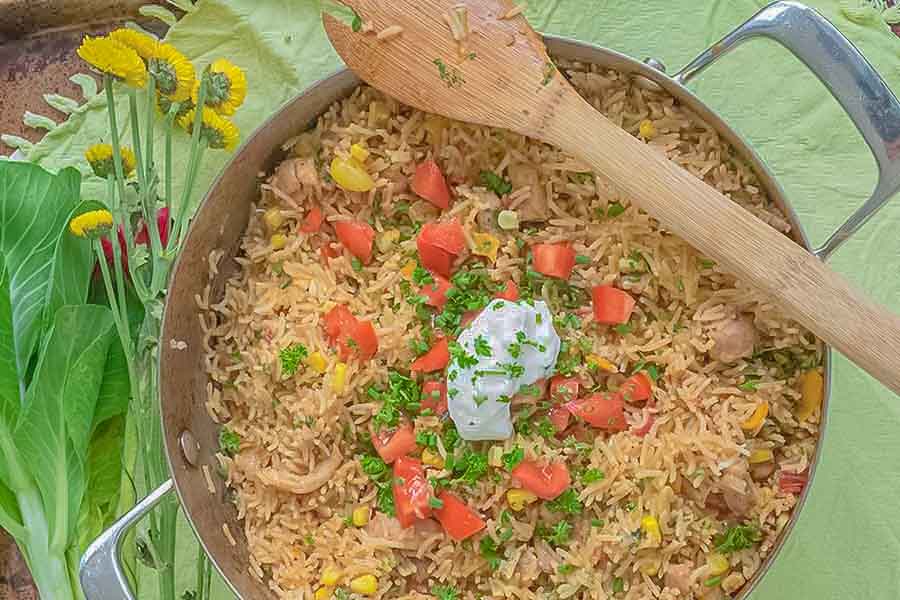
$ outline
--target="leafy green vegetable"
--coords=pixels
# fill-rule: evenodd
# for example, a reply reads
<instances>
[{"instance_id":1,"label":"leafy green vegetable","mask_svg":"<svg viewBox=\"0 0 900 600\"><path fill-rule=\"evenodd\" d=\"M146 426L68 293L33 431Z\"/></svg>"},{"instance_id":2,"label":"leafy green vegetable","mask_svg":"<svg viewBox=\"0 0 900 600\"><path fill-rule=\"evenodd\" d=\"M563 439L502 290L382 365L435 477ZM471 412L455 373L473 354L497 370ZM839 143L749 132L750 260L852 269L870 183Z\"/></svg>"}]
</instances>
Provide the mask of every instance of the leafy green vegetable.
<instances>
[{"instance_id":1,"label":"leafy green vegetable","mask_svg":"<svg viewBox=\"0 0 900 600\"><path fill-rule=\"evenodd\" d=\"M750 375L745 377L745 381L738 385L737 387L743 391L752 392L758 390L758 383L760 380L759 376Z\"/></svg>"},{"instance_id":2,"label":"leafy green vegetable","mask_svg":"<svg viewBox=\"0 0 900 600\"><path fill-rule=\"evenodd\" d=\"M555 499L546 503L546 507L553 512L558 512L566 514L580 514L583 509L583 505L578 497L578 493L573 488L568 488Z\"/></svg>"},{"instance_id":3,"label":"leafy green vegetable","mask_svg":"<svg viewBox=\"0 0 900 600\"><path fill-rule=\"evenodd\" d=\"M451 358L460 368L464 369L472 367L478 364L478 359L468 353L462 345L455 341L451 341L448 346L448 350Z\"/></svg>"},{"instance_id":4,"label":"leafy green vegetable","mask_svg":"<svg viewBox=\"0 0 900 600\"><path fill-rule=\"evenodd\" d=\"M554 547L565 546L570 542L570 538L573 527L568 521L562 520L550 527L540 524L536 529L536 534Z\"/></svg>"},{"instance_id":5,"label":"leafy green vegetable","mask_svg":"<svg viewBox=\"0 0 900 600\"><path fill-rule=\"evenodd\" d=\"M233 457L238 453L241 440L239 435L227 427L222 427L219 432L219 448L225 455Z\"/></svg>"},{"instance_id":6,"label":"leafy green vegetable","mask_svg":"<svg viewBox=\"0 0 900 600\"><path fill-rule=\"evenodd\" d=\"M624 585L624 581L621 577L617 577L612 580L612 593L622 593L625 589Z\"/></svg>"},{"instance_id":7,"label":"leafy green vegetable","mask_svg":"<svg viewBox=\"0 0 900 600\"><path fill-rule=\"evenodd\" d=\"M431 593L439 600L457 600L459 593L454 587L450 586L437 585L432 588Z\"/></svg>"},{"instance_id":8,"label":"leafy green vegetable","mask_svg":"<svg viewBox=\"0 0 900 600\"><path fill-rule=\"evenodd\" d=\"M429 506L434 509L440 509L444 507L444 502L438 498L431 496L428 501Z\"/></svg>"},{"instance_id":9,"label":"leafy green vegetable","mask_svg":"<svg viewBox=\"0 0 900 600\"><path fill-rule=\"evenodd\" d=\"M515 446L511 451L503 454L501 460L507 471L511 471L520 463L524 460L524 451L520 446Z\"/></svg>"},{"instance_id":10,"label":"leafy green vegetable","mask_svg":"<svg viewBox=\"0 0 900 600\"><path fill-rule=\"evenodd\" d=\"M605 475L603 471L595 468L591 468L586 470L581 477L582 481L585 485L588 485L604 479Z\"/></svg>"},{"instance_id":11,"label":"leafy green vegetable","mask_svg":"<svg viewBox=\"0 0 900 600\"><path fill-rule=\"evenodd\" d=\"M575 260L576 264L583 265L590 264L592 261L590 257L583 255L576 255Z\"/></svg>"},{"instance_id":12,"label":"leafy green vegetable","mask_svg":"<svg viewBox=\"0 0 900 600\"><path fill-rule=\"evenodd\" d=\"M709 587L715 587L720 584L722 580L722 575L717 575L719 576L712 577L704 581L704 586Z\"/></svg>"},{"instance_id":13,"label":"leafy green vegetable","mask_svg":"<svg viewBox=\"0 0 900 600\"><path fill-rule=\"evenodd\" d=\"M486 357L490 357L492 354L491 347L488 341L480 334L474 341L474 348L476 355Z\"/></svg>"},{"instance_id":14,"label":"leafy green vegetable","mask_svg":"<svg viewBox=\"0 0 900 600\"><path fill-rule=\"evenodd\" d=\"M479 542L479 551L481 555L487 562L491 570L496 570L502 561L502 557L499 552L499 544L493 538L486 534Z\"/></svg>"},{"instance_id":15,"label":"leafy green vegetable","mask_svg":"<svg viewBox=\"0 0 900 600\"><path fill-rule=\"evenodd\" d=\"M758 527L752 524L747 524L743 525L735 525L729 528L722 534L716 537L714 540L716 550L724 554L728 554L751 547L762 539L762 535Z\"/></svg>"},{"instance_id":16,"label":"leafy green vegetable","mask_svg":"<svg viewBox=\"0 0 900 600\"><path fill-rule=\"evenodd\" d=\"M367 395L374 400L381 401L382 405L378 412L373 419L376 427L385 426L389 427L396 426L403 414L418 411L420 404L420 391L419 384L414 380L395 371L388 371L388 385L386 389L380 389L374 386L368 388Z\"/></svg>"},{"instance_id":17,"label":"leafy green vegetable","mask_svg":"<svg viewBox=\"0 0 900 600\"><path fill-rule=\"evenodd\" d=\"M491 281L490 276L484 268L474 268L467 270L461 270L454 274L451 280L451 288L446 292L447 301L441 314L435 318L435 325L451 336L458 335L462 318L466 312L480 310L488 304L497 290L497 285Z\"/></svg>"},{"instance_id":18,"label":"leafy green vegetable","mask_svg":"<svg viewBox=\"0 0 900 600\"><path fill-rule=\"evenodd\" d=\"M436 450L438 446L438 436L435 432L422 431L416 432L416 443L429 449Z\"/></svg>"},{"instance_id":19,"label":"leafy green vegetable","mask_svg":"<svg viewBox=\"0 0 900 600\"><path fill-rule=\"evenodd\" d=\"M610 218L614 218L619 216L623 214L626 210L624 206L618 202L614 202L609 205L607 211L606 216Z\"/></svg>"},{"instance_id":20,"label":"leafy green vegetable","mask_svg":"<svg viewBox=\"0 0 900 600\"><path fill-rule=\"evenodd\" d=\"M480 172L480 180L483 185L501 197L508 194L512 191L512 184L492 171L484 170Z\"/></svg>"},{"instance_id":21,"label":"leafy green vegetable","mask_svg":"<svg viewBox=\"0 0 900 600\"><path fill-rule=\"evenodd\" d=\"M620 335L624 336L633 331L634 327L629 323L623 323L625 324L620 324L613 327L614 331Z\"/></svg>"},{"instance_id":22,"label":"leafy green vegetable","mask_svg":"<svg viewBox=\"0 0 900 600\"><path fill-rule=\"evenodd\" d=\"M561 564L558 568L558 573L561 575L565 575L571 573L575 569L574 565L568 564Z\"/></svg>"},{"instance_id":23,"label":"leafy green vegetable","mask_svg":"<svg viewBox=\"0 0 900 600\"><path fill-rule=\"evenodd\" d=\"M279 358L281 366L281 374L286 377L291 377L296 374L300 364L308 355L308 351L304 345L295 343L284 348L279 351Z\"/></svg>"},{"instance_id":24,"label":"leafy green vegetable","mask_svg":"<svg viewBox=\"0 0 900 600\"><path fill-rule=\"evenodd\" d=\"M469 485L473 485L487 473L488 467L487 454L479 453L467 448L462 457L462 458L453 462L453 471L456 476L453 482Z\"/></svg>"}]
</instances>

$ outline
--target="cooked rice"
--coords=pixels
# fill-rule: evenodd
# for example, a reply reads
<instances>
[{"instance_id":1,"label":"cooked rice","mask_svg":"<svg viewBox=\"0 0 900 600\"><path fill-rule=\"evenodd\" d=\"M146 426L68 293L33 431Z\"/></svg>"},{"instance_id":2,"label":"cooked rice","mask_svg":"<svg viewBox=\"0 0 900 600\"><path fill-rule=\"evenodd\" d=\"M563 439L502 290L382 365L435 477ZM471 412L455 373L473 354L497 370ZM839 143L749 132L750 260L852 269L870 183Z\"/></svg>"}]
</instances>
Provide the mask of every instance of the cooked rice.
<instances>
[{"instance_id":1,"label":"cooked rice","mask_svg":"<svg viewBox=\"0 0 900 600\"><path fill-rule=\"evenodd\" d=\"M797 496L779 491L777 473L806 470L815 451L819 422L798 423L793 413L800 369L821 364L822 345L754 290L706 262L686 243L666 233L599 176L578 174L585 169L557 149L506 131L455 122L408 108L364 85L329 108L314 129L297 136L292 153L264 188L237 259L241 269L203 319L209 386L208 413L240 436L240 451L232 458L221 455L251 554L250 572L268 580L278 598L311 598L327 565L342 571L342 586L363 573L378 576L377 598L427 597L435 584L455 586L463 598L606 598L621 584L627 599L721 598L722 589L703 585L710 575L705 561L724 522L752 521L762 529L761 543L730 555L731 569L722 586L734 591L753 575L788 521ZM515 242L569 241L592 262L577 267L570 283L583 288L614 282L637 297L641 326L620 337L603 326L589 331L590 351L610 361L618 371L582 374L615 390L639 360L655 363L663 372L655 391L655 407L629 409L629 422L638 426L652 412L656 421L643 439L628 431L610 435L602 431L581 451L530 434L494 444L490 461L519 444L529 456L564 457L570 469L599 468L606 478L578 488L583 506L569 545L555 549L534 535L536 525L559 519L540 502L512 515L513 538L502 545L503 562L493 573L479 553L478 539L455 544L433 520L404 531L394 519L377 512L366 526L358 529L344 521L357 505L373 506L376 491L356 459L356 441L379 406L365 395L369 385L384 383L388 368L406 369L415 357L407 341L421 334L414 307L403 300L401 268L416 252L415 239L385 245L370 265L356 272L345 255L323 264L318 249L332 234L289 234L286 248L273 252L262 213L275 206L287 220L283 232L295 232L307 206L321 205L328 223L347 218L368 219L381 236L395 207L405 202L417 221L438 218L438 211L409 191L414 164L435 156L456 193L452 214L471 232L491 225L488 211L516 205L521 215L541 219L545 225L527 234L493 231L504 243L490 274L497 283L522 277L525 255ZM664 93L645 90L626 75L585 64L563 62L561 69L594 106L635 136L641 120L651 119L658 133L648 144L783 232L790 224L767 199L751 170L712 129ZM292 379L281 378L278 350L296 342L326 357L328 375L338 360L321 332L322 316L339 302L375 324L380 348L374 361L349 364L346 392L336 397L326 376L304 367ZM324 172L332 158L362 141L371 153L367 166L377 188L367 194L341 192ZM749 315L757 334L757 357L724 364L709 357L713 335L738 315ZM459 493L488 520L487 532L496 532L511 479L503 469L491 469L496 474ZM513 193L502 201L478 184L480 170L496 170L513 183ZM752 480L746 458L753 447L775 450L776 467ZM765 425L754 437L739 426L764 399L772 407ZM637 534L643 515L658 517L664 542L657 548ZM310 474L325 482L317 491L302 496L282 490ZM745 517L722 505L723 492L750 502ZM437 417L417 417L416 431L439 428ZM617 218L597 218L616 202L626 209ZM761 375L755 391L743 384L746 372ZM339 452L340 465L322 474L323 463ZM635 263L633 251L640 251L647 267Z\"/></svg>"}]
</instances>

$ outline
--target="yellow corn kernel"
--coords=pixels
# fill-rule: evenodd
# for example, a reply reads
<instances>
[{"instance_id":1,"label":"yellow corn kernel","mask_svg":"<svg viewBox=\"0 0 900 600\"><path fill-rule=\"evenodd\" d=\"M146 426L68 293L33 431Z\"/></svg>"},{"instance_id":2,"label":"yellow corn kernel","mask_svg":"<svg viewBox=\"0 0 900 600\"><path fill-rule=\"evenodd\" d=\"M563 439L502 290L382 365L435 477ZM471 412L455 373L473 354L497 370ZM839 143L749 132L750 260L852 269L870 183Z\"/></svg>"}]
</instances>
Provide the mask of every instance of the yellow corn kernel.
<instances>
[{"instance_id":1,"label":"yellow corn kernel","mask_svg":"<svg viewBox=\"0 0 900 600\"><path fill-rule=\"evenodd\" d=\"M338 156L333 159L330 168L330 173L333 180L343 189L354 192L369 192L375 185L374 181L360 162L353 158L347 159Z\"/></svg>"},{"instance_id":2,"label":"yellow corn kernel","mask_svg":"<svg viewBox=\"0 0 900 600\"><path fill-rule=\"evenodd\" d=\"M799 422L803 422L812 417L816 410L821 407L824 397L824 380L821 374L816 370L811 370L802 374L800 378L801 392L801 397L796 409L796 416Z\"/></svg>"},{"instance_id":3,"label":"yellow corn kernel","mask_svg":"<svg viewBox=\"0 0 900 600\"><path fill-rule=\"evenodd\" d=\"M644 560L640 565L640 571L644 574L651 577L657 575L659 571L661 564L660 558L652 557Z\"/></svg>"},{"instance_id":4,"label":"yellow corn kernel","mask_svg":"<svg viewBox=\"0 0 900 600\"><path fill-rule=\"evenodd\" d=\"M374 595L377 591L377 578L373 575L369 574L357 577L350 582L350 588L352 592L365 595Z\"/></svg>"},{"instance_id":5,"label":"yellow corn kernel","mask_svg":"<svg viewBox=\"0 0 900 600\"><path fill-rule=\"evenodd\" d=\"M657 518L648 514L641 519L641 529L644 536L651 546L660 546L662 539L661 530Z\"/></svg>"},{"instance_id":6,"label":"yellow corn kernel","mask_svg":"<svg viewBox=\"0 0 900 600\"><path fill-rule=\"evenodd\" d=\"M758 464L770 462L775 458L772 450L768 448L759 448L752 451L751 452L748 458L749 464Z\"/></svg>"},{"instance_id":7,"label":"yellow corn kernel","mask_svg":"<svg viewBox=\"0 0 900 600\"><path fill-rule=\"evenodd\" d=\"M768 401L763 401L755 410L749 418L740 425L742 429L747 432L757 432L762 426L769 412L769 406Z\"/></svg>"},{"instance_id":8,"label":"yellow corn kernel","mask_svg":"<svg viewBox=\"0 0 900 600\"><path fill-rule=\"evenodd\" d=\"M531 504L537 501L537 496L531 492L523 489L514 488L507 491L506 494L508 503L511 509L518 512L524 509L526 505Z\"/></svg>"},{"instance_id":9,"label":"yellow corn kernel","mask_svg":"<svg viewBox=\"0 0 900 600\"><path fill-rule=\"evenodd\" d=\"M321 374L325 372L327 366L327 362L324 356L319 352L317 351L310 354L307 358L307 363L312 369Z\"/></svg>"},{"instance_id":10,"label":"yellow corn kernel","mask_svg":"<svg viewBox=\"0 0 900 600\"><path fill-rule=\"evenodd\" d=\"M286 246L287 242L287 238L284 234L276 233L271 236L270 241L271 248L274 250L281 250Z\"/></svg>"},{"instance_id":11,"label":"yellow corn kernel","mask_svg":"<svg viewBox=\"0 0 900 600\"><path fill-rule=\"evenodd\" d=\"M486 257L492 262L496 261L497 255L500 245L500 240L491 234L483 233L472 233L473 243L472 253L476 255Z\"/></svg>"},{"instance_id":12,"label":"yellow corn kernel","mask_svg":"<svg viewBox=\"0 0 900 600\"><path fill-rule=\"evenodd\" d=\"M401 269L401 273L405 279L410 280L417 266L417 262L414 260L409 260Z\"/></svg>"},{"instance_id":13,"label":"yellow corn kernel","mask_svg":"<svg viewBox=\"0 0 900 600\"><path fill-rule=\"evenodd\" d=\"M370 157L370 152L360 144L351 144L350 153L351 157L360 163L364 163Z\"/></svg>"},{"instance_id":14,"label":"yellow corn kernel","mask_svg":"<svg viewBox=\"0 0 900 600\"><path fill-rule=\"evenodd\" d=\"M712 577L723 575L730 570L730 563L726 556L720 553L711 553L707 558L707 564L709 568L709 573Z\"/></svg>"},{"instance_id":15,"label":"yellow corn kernel","mask_svg":"<svg viewBox=\"0 0 900 600\"><path fill-rule=\"evenodd\" d=\"M640 122L639 129L639 136L646 140L650 140L657 136L657 131L655 125L648 118Z\"/></svg>"},{"instance_id":16,"label":"yellow corn kernel","mask_svg":"<svg viewBox=\"0 0 900 600\"><path fill-rule=\"evenodd\" d=\"M347 369L346 363L338 362L334 368L331 385L332 389L335 394L342 394L345 388Z\"/></svg>"},{"instance_id":17,"label":"yellow corn kernel","mask_svg":"<svg viewBox=\"0 0 900 600\"><path fill-rule=\"evenodd\" d=\"M280 210L275 208L271 208L264 213L263 219L268 229L273 232L279 229L284 224L285 220Z\"/></svg>"},{"instance_id":18,"label":"yellow corn kernel","mask_svg":"<svg viewBox=\"0 0 900 600\"><path fill-rule=\"evenodd\" d=\"M340 580L343 574L340 570L333 566L329 566L324 569L319 582L324 586L329 587L334 587Z\"/></svg>"},{"instance_id":19,"label":"yellow corn kernel","mask_svg":"<svg viewBox=\"0 0 900 600\"><path fill-rule=\"evenodd\" d=\"M391 230L387 230L380 234L376 242L379 250L383 253L388 252L395 243L399 241L400 237L400 231L392 228Z\"/></svg>"},{"instance_id":20,"label":"yellow corn kernel","mask_svg":"<svg viewBox=\"0 0 900 600\"><path fill-rule=\"evenodd\" d=\"M325 587L321 587L314 593L315 600L328 600L333 595L333 590L329 588Z\"/></svg>"},{"instance_id":21,"label":"yellow corn kernel","mask_svg":"<svg viewBox=\"0 0 900 600\"><path fill-rule=\"evenodd\" d=\"M437 453L427 448L423 450L421 457L422 463L426 465L432 466L439 469L443 468L445 463L444 459Z\"/></svg>"},{"instance_id":22,"label":"yellow corn kernel","mask_svg":"<svg viewBox=\"0 0 900 600\"><path fill-rule=\"evenodd\" d=\"M358 527L362 527L369 523L370 515L370 508L366 506L362 506L355 509L352 514L352 521L354 526Z\"/></svg>"},{"instance_id":23,"label":"yellow corn kernel","mask_svg":"<svg viewBox=\"0 0 900 600\"><path fill-rule=\"evenodd\" d=\"M596 354L589 354L586 358L589 367L599 369L611 373L616 373L618 370L614 364Z\"/></svg>"}]
</instances>

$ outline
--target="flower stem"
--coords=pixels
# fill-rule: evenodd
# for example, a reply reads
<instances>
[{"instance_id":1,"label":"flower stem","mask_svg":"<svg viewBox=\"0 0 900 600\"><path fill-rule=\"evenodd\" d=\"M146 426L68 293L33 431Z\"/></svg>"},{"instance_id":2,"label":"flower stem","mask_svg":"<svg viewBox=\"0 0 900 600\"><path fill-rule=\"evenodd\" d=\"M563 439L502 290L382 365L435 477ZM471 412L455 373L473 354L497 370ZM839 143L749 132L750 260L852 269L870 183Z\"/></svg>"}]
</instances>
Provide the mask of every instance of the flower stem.
<instances>
[{"instance_id":1,"label":"flower stem","mask_svg":"<svg viewBox=\"0 0 900 600\"><path fill-rule=\"evenodd\" d=\"M129 325L127 316L126 285L122 261L122 250L118 235L118 228L114 226L111 232L110 241L113 251L115 282L114 290L106 290L116 294L119 321L127 339L130 339ZM124 210L117 210L119 218L114 221L122 222L128 219L127 215ZM111 196L115 195L114 185L111 178L107 178L108 186L108 192ZM101 247L101 269L105 269L106 260Z\"/></svg>"},{"instance_id":2,"label":"flower stem","mask_svg":"<svg viewBox=\"0 0 900 600\"><path fill-rule=\"evenodd\" d=\"M144 188L146 184L146 169L147 165L143 159L143 150L141 140L137 102L137 92L133 87L128 86L129 109L130 115L130 122L132 137L132 142L137 164L137 174L140 187ZM151 76L149 80L154 80Z\"/></svg>"},{"instance_id":3,"label":"flower stem","mask_svg":"<svg viewBox=\"0 0 900 600\"><path fill-rule=\"evenodd\" d=\"M182 245L182 238L188 213L188 206L192 189L205 143L201 143L202 118L207 89L207 80L206 76L201 76L198 92L197 104L195 108L192 132L191 150L186 183L183 188L178 213L168 247L169 253Z\"/></svg>"}]
</instances>

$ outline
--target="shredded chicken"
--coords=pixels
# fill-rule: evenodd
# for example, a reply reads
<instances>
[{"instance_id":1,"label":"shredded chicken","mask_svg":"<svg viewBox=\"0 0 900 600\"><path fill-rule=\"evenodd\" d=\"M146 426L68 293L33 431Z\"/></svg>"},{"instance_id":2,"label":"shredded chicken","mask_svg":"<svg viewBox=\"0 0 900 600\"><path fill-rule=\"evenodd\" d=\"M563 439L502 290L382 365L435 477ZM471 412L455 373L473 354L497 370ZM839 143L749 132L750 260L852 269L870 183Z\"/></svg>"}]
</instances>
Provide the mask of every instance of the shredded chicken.
<instances>
[{"instance_id":1,"label":"shredded chicken","mask_svg":"<svg viewBox=\"0 0 900 600\"><path fill-rule=\"evenodd\" d=\"M756 342L756 331L752 322L749 317L740 317L728 321L717 330L711 334L714 344L709 353L712 358L726 363L731 363L743 358L751 356Z\"/></svg>"},{"instance_id":2,"label":"shredded chicken","mask_svg":"<svg viewBox=\"0 0 900 600\"><path fill-rule=\"evenodd\" d=\"M428 519L418 521L411 527L404 529L396 519L379 512L375 514L363 531L369 543L379 546L407 550L418 550L420 546L436 534L443 535L442 526L436 521Z\"/></svg>"},{"instance_id":3,"label":"shredded chicken","mask_svg":"<svg viewBox=\"0 0 900 600\"><path fill-rule=\"evenodd\" d=\"M674 588L679 590L685 595L689 594L692 584L692 577L693 565L686 563L680 564L670 564L666 570L665 579L665 583L666 587Z\"/></svg>"},{"instance_id":4,"label":"shredded chicken","mask_svg":"<svg viewBox=\"0 0 900 600\"><path fill-rule=\"evenodd\" d=\"M294 158L282 162L277 168L270 182L273 187L286 194L291 196L300 191L303 185L312 186L319 186L319 178L312 160L299 158Z\"/></svg>"},{"instance_id":5,"label":"shredded chicken","mask_svg":"<svg viewBox=\"0 0 900 600\"><path fill-rule=\"evenodd\" d=\"M342 458L339 454L335 453L328 458L318 464L310 473L300 476L285 471L272 468L261 469L258 475L259 481L264 485L276 488L283 491L300 495L310 493L317 490L327 483L342 462Z\"/></svg>"},{"instance_id":6,"label":"shredded chicken","mask_svg":"<svg viewBox=\"0 0 900 600\"><path fill-rule=\"evenodd\" d=\"M508 172L510 181L515 189L530 186L530 196L518 209L520 221L539 221L546 220L549 214L545 191L540 181L537 167L524 163L517 163L509 165Z\"/></svg>"},{"instance_id":7,"label":"shredded chicken","mask_svg":"<svg viewBox=\"0 0 900 600\"><path fill-rule=\"evenodd\" d=\"M746 515L753 507L756 500L755 487L745 463L741 462L726 469L725 474L720 482L722 496L729 510L736 516L741 517Z\"/></svg>"}]
</instances>

